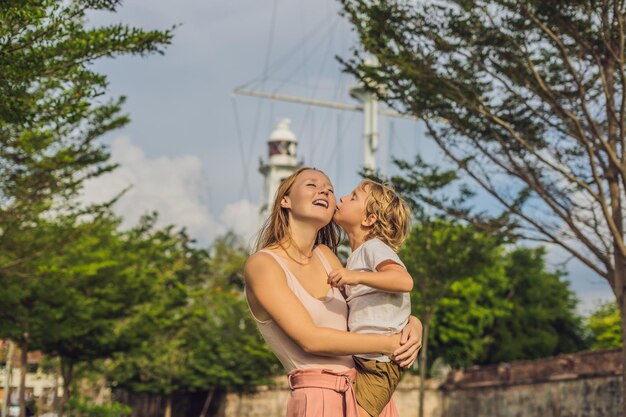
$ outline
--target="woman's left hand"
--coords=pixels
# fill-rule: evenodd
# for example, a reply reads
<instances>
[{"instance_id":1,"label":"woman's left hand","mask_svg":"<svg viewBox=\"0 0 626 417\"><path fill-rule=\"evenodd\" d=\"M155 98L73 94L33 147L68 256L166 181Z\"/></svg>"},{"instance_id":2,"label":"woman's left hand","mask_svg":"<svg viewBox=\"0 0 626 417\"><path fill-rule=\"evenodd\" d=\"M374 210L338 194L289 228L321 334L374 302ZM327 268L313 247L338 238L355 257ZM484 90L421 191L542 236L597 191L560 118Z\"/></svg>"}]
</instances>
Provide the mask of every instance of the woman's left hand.
<instances>
[{"instance_id":1,"label":"woman's left hand","mask_svg":"<svg viewBox=\"0 0 626 417\"><path fill-rule=\"evenodd\" d=\"M394 361L404 368L410 368L414 363L416 361L418 352L422 345L422 333L423 329L421 321L417 318L410 315L408 324L404 328L401 333L400 346L393 354Z\"/></svg>"}]
</instances>

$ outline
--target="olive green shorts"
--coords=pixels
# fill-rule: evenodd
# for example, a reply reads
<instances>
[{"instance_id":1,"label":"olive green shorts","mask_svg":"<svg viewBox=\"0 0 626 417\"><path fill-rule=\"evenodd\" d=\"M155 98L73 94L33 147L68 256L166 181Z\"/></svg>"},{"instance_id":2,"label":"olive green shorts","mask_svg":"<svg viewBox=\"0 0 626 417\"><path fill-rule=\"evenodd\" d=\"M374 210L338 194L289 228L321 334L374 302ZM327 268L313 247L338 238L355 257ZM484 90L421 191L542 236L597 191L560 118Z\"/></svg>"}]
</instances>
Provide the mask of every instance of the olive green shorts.
<instances>
[{"instance_id":1,"label":"olive green shorts","mask_svg":"<svg viewBox=\"0 0 626 417\"><path fill-rule=\"evenodd\" d=\"M353 357L357 373L354 385L355 394L358 404L373 417L377 417L390 400L396 388L402 374L402 370L396 362L381 362L374 360L369 360L357 357Z\"/></svg>"}]
</instances>

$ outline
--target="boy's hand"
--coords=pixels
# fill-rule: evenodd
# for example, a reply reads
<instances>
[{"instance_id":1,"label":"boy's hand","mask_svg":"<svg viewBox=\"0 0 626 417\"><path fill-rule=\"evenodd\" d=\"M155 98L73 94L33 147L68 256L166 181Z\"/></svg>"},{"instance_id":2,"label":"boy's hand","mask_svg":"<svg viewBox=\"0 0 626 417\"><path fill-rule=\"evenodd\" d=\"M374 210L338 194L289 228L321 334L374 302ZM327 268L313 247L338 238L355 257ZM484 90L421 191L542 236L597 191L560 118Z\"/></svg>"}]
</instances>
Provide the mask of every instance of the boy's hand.
<instances>
[{"instance_id":1,"label":"boy's hand","mask_svg":"<svg viewBox=\"0 0 626 417\"><path fill-rule=\"evenodd\" d=\"M346 285L355 285L360 283L359 278L360 272L351 271L345 268L341 268L332 271L329 273L327 283L334 287L342 288Z\"/></svg>"}]
</instances>

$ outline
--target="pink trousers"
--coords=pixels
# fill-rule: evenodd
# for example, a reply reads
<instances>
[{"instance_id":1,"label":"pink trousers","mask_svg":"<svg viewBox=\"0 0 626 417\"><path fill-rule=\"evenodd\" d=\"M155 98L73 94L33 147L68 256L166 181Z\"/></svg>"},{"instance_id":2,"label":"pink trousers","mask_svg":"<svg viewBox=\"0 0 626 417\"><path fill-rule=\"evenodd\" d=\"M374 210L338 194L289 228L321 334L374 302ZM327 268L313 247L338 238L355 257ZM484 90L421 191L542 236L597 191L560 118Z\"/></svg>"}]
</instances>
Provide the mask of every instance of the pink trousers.
<instances>
[{"instance_id":1,"label":"pink trousers","mask_svg":"<svg viewBox=\"0 0 626 417\"><path fill-rule=\"evenodd\" d=\"M344 372L339 372L323 369L303 369L291 371L288 376L291 393L287 407L287 417L358 417L358 407L352 386L356 376L356 370L353 368ZM391 400L378 417L398 417L398 411Z\"/></svg>"}]
</instances>

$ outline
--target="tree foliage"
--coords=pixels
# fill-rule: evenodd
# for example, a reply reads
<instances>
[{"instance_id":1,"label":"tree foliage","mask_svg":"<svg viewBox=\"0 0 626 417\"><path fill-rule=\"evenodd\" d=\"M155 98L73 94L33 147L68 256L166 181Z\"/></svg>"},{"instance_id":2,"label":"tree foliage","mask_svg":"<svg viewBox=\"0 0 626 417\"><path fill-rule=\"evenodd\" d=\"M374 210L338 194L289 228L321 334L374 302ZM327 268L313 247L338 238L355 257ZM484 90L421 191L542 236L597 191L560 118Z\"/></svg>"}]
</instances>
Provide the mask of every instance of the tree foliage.
<instances>
[{"instance_id":1,"label":"tree foliage","mask_svg":"<svg viewBox=\"0 0 626 417\"><path fill-rule=\"evenodd\" d=\"M132 392L147 392L169 396L176 392L213 391L231 390L240 392L253 390L256 386L269 383L269 378L282 370L276 359L261 338L249 314L247 305L240 289L240 281L235 278L240 277L248 254L235 235L229 234L217 239L208 252L190 247L181 248L177 256L184 261L178 265L184 269L173 270L170 278L162 277L158 280L158 292L138 322L140 327L149 333L139 346L127 354L119 355L109 370L109 378L115 387ZM177 281L173 289L171 281L175 276Z\"/></svg>"},{"instance_id":2,"label":"tree foliage","mask_svg":"<svg viewBox=\"0 0 626 417\"><path fill-rule=\"evenodd\" d=\"M420 361L420 371L423 379L432 360L439 358L455 368L525 359L532 359L583 350L587 347L582 321L576 311L577 300L559 271L551 272L546 269L544 248L507 248L500 237L481 232L472 225L439 218L431 219L420 215L399 255L414 279L414 288L411 294L413 312L424 322L424 338ZM407 196L414 206L419 203Z\"/></svg>"},{"instance_id":3,"label":"tree foliage","mask_svg":"<svg viewBox=\"0 0 626 417\"><path fill-rule=\"evenodd\" d=\"M91 65L97 59L127 54L143 56L152 53L161 53L171 39L171 31L147 31L121 24L98 27L89 27L86 13L98 10L114 12L120 6L121 0L75 0L71 1L49 0L21 0L17 1L4 1L0 7L0 72L2 76L0 87L0 175L3 180L0 184L0 220L4 234L8 233L30 221L36 220L38 215L54 203L60 205L69 202L66 198L77 192L84 180L112 169L114 165L108 162L108 151L96 141L104 134L127 123L129 119L120 112L124 99L103 100L107 85L106 77L95 72Z\"/></svg>"},{"instance_id":4,"label":"tree foliage","mask_svg":"<svg viewBox=\"0 0 626 417\"><path fill-rule=\"evenodd\" d=\"M408 238L401 250L400 255L414 281L414 288L411 294L413 311L422 320L424 328L423 344L420 353L420 375L425 380L427 368L431 325L435 317L439 317L442 307L463 304L461 314L457 314L453 323L457 328L447 327L447 335L459 339L466 335L467 340L462 340L459 345L460 351L454 353L463 357L453 359L459 362L470 362L481 349L478 337L482 329L500 312L496 298L488 296L504 280L495 278L493 271L489 270L497 258L498 243L495 238L479 233L472 227L442 219L424 220L414 225ZM420 411L419 415L423 415L424 388L422 384L420 388ZM480 281L481 277L491 280L491 287ZM486 299L497 303L482 303Z\"/></svg>"},{"instance_id":5,"label":"tree foliage","mask_svg":"<svg viewBox=\"0 0 626 417\"><path fill-rule=\"evenodd\" d=\"M98 27L89 26L87 14L94 11L115 12L121 0L10 0L0 3L0 179L0 284L5 296L0 306L0 336L14 339L22 350L23 376L27 350L49 346L53 339L62 340L74 331L69 328L42 325L42 314L53 318L60 316L76 325L76 332L85 331L87 319L94 318L94 324L102 324L102 333L108 333L110 326L94 317L104 310L119 308L125 301L111 299L107 289L99 303L94 296L91 301L75 307L83 309L72 319L68 317L71 307L67 303L58 309L49 306L60 303L85 295L87 280L107 274L113 263L102 256L114 247L98 248L92 246L112 230L102 218L108 207L77 207L75 197L85 180L111 170L116 166L108 161L108 150L97 141L102 135L127 123L129 118L120 111L125 98L104 99L107 83L106 77L95 72L91 64L100 58L124 55L145 55L162 52L171 39L172 31L149 31L120 24ZM106 349L108 338L100 338L99 328L92 326L94 342ZM89 355L100 348L92 343L81 347L82 352L69 355ZM24 377L21 377L20 402L23 416L24 410ZM92 250L86 260L77 259L91 245ZM64 270L63 282L55 282L59 270ZM89 242L86 229L93 227L93 240ZM52 349L58 353L65 349L62 342ZM78 262L72 269L66 262ZM74 291L65 285L77 285ZM110 274L118 279L121 274Z\"/></svg>"},{"instance_id":6,"label":"tree foliage","mask_svg":"<svg viewBox=\"0 0 626 417\"><path fill-rule=\"evenodd\" d=\"M508 253L503 261L507 280L506 292L498 295L510 303L511 308L506 315L497 318L492 326L484 334L492 341L477 362L482 363L495 363L526 359L533 359L580 351L588 348L582 319L576 310L578 301L560 271L547 271L545 263L545 251L544 247L530 248L519 247Z\"/></svg>"},{"instance_id":7,"label":"tree foliage","mask_svg":"<svg viewBox=\"0 0 626 417\"><path fill-rule=\"evenodd\" d=\"M342 60L347 71L357 76L387 104L402 112L423 118L427 131L447 157L470 179L504 209L499 215L472 212L458 200L447 201L435 195L426 195L438 209L481 225L514 232L516 237L558 245L607 281L615 295L622 321L626 322L626 245L624 239L624 204L626 184L626 58L626 4L618 0L541 1L537 0L404 1L342 0L345 15L352 23L360 42L354 57ZM374 56L379 65L371 65L366 55ZM624 367L623 397L626 397L626 371ZM626 323L621 336L626 335Z\"/></svg>"},{"instance_id":8,"label":"tree foliage","mask_svg":"<svg viewBox=\"0 0 626 417\"><path fill-rule=\"evenodd\" d=\"M428 132L451 161L504 208L501 226L515 227L517 237L559 245L609 282L620 304L626 287L626 248L624 244L622 212L626 174L623 121L626 116L626 78L624 70L625 5L618 1L514 1L504 0L423 2L343 0L344 10L357 32L362 46L355 58L343 61L347 70L357 75L385 101L397 109L423 118ZM431 202L445 211L482 224L487 219L432 195ZM361 53L375 55L380 65L366 65Z\"/></svg>"},{"instance_id":9,"label":"tree foliage","mask_svg":"<svg viewBox=\"0 0 626 417\"><path fill-rule=\"evenodd\" d=\"M446 363L455 368L468 367L478 362L498 342L489 334L489 330L499 320L510 315L512 306L511 300L501 296L508 287L507 277L504 272L504 265L497 257L493 264L485 265L483 270L452 284L449 293L440 300L437 313L433 317L430 339L430 347L432 359L441 358Z\"/></svg>"},{"instance_id":10,"label":"tree foliage","mask_svg":"<svg viewBox=\"0 0 626 417\"><path fill-rule=\"evenodd\" d=\"M617 304L613 302L609 302L600 305L590 316L587 321L587 326L590 333L590 349L605 349L618 348L622 346L621 323L619 312Z\"/></svg>"}]
</instances>

